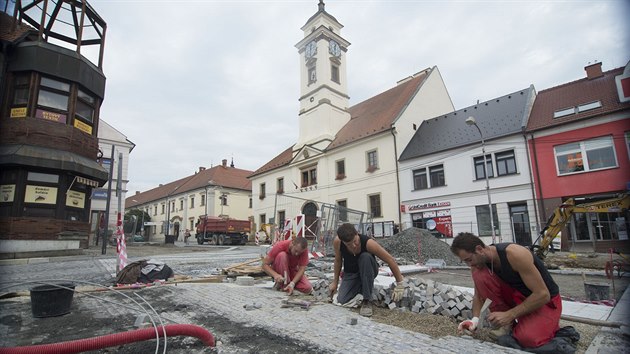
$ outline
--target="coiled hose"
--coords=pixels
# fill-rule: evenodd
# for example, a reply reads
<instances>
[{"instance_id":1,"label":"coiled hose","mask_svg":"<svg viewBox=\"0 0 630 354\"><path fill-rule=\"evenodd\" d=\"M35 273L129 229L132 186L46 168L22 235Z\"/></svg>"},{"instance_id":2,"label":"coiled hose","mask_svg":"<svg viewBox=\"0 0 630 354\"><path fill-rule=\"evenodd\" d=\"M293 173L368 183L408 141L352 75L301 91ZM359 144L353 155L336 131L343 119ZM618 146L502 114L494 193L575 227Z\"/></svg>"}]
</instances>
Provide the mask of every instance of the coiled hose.
<instances>
[{"instance_id":1,"label":"coiled hose","mask_svg":"<svg viewBox=\"0 0 630 354\"><path fill-rule=\"evenodd\" d=\"M29 346L0 348L0 354L35 353L41 354L54 353L64 354L69 353L78 353L147 340L156 339L156 329L159 336L164 336L164 330L167 336L190 336L198 338L206 345L211 347L215 346L215 341L214 337L209 331L202 327L190 324L173 324L164 326L141 329L95 337L65 342L46 344Z\"/></svg>"}]
</instances>

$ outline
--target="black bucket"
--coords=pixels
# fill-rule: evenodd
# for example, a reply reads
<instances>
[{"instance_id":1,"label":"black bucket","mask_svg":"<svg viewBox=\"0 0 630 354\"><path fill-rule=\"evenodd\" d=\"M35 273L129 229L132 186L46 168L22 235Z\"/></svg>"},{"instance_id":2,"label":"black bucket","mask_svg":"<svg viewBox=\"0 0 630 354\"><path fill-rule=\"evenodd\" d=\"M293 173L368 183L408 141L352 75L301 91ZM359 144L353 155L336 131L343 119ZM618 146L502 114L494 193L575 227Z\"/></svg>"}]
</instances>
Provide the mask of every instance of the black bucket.
<instances>
[{"instance_id":1,"label":"black bucket","mask_svg":"<svg viewBox=\"0 0 630 354\"><path fill-rule=\"evenodd\" d=\"M71 283L66 284L48 285L37 286L30 289L30 293L33 316L37 318L60 316L69 313L75 288L75 284Z\"/></svg>"}]
</instances>

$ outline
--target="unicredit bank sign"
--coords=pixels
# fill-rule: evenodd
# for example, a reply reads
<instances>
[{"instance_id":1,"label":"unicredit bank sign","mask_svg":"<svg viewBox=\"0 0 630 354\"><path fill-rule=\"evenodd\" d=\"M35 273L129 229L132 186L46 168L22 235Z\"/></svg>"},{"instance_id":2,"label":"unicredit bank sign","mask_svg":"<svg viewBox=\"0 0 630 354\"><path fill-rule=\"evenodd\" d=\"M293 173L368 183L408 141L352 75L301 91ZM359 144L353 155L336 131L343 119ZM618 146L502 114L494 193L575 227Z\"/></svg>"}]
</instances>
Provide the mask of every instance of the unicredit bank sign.
<instances>
[{"instance_id":1,"label":"unicredit bank sign","mask_svg":"<svg viewBox=\"0 0 630 354\"><path fill-rule=\"evenodd\" d=\"M407 205L408 206L403 205L401 209L402 209L403 212L408 211L410 212L413 211L426 209L435 208L447 207L451 205L451 203L447 201L445 202L431 202L419 204Z\"/></svg>"}]
</instances>

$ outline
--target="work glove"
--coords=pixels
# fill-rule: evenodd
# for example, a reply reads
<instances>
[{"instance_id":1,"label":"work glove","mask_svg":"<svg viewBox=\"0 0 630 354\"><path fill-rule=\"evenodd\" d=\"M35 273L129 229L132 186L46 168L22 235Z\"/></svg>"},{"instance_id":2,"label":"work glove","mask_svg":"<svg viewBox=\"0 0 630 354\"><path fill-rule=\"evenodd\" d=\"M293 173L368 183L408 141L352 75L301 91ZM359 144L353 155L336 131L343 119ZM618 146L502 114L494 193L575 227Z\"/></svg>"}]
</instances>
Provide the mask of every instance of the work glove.
<instances>
[{"instance_id":1,"label":"work glove","mask_svg":"<svg viewBox=\"0 0 630 354\"><path fill-rule=\"evenodd\" d=\"M295 284L292 280L283 290L288 292L288 295L292 295L293 292L295 287Z\"/></svg>"},{"instance_id":2,"label":"work glove","mask_svg":"<svg viewBox=\"0 0 630 354\"><path fill-rule=\"evenodd\" d=\"M474 317L470 320L466 320L461 322L458 326L458 332L461 333L465 330L467 330L471 332L474 332L477 327L479 321L479 317Z\"/></svg>"},{"instance_id":3,"label":"work glove","mask_svg":"<svg viewBox=\"0 0 630 354\"><path fill-rule=\"evenodd\" d=\"M395 302L402 300L404 292L404 286L402 280L401 282L397 282L392 295L392 300Z\"/></svg>"}]
</instances>

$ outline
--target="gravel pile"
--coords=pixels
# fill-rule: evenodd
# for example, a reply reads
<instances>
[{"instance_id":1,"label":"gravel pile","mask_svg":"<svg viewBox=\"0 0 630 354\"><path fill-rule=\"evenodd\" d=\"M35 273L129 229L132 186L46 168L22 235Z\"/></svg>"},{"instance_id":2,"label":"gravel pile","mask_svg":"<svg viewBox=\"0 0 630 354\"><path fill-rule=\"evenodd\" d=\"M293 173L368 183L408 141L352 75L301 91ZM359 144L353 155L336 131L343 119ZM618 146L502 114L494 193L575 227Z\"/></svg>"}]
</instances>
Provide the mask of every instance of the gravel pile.
<instances>
[{"instance_id":1,"label":"gravel pile","mask_svg":"<svg viewBox=\"0 0 630 354\"><path fill-rule=\"evenodd\" d=\"M464 265L450 250L450 246L445 242L434 237L431 233L426 230L415 228L409 228L391 237L384 239L377 239L380 244L395 258L399 264L409 264L424 263L430 259L443 259L447 266L459 266ZM420 252L417 251L420 246Z\"/></svg>"}]
</instances>

